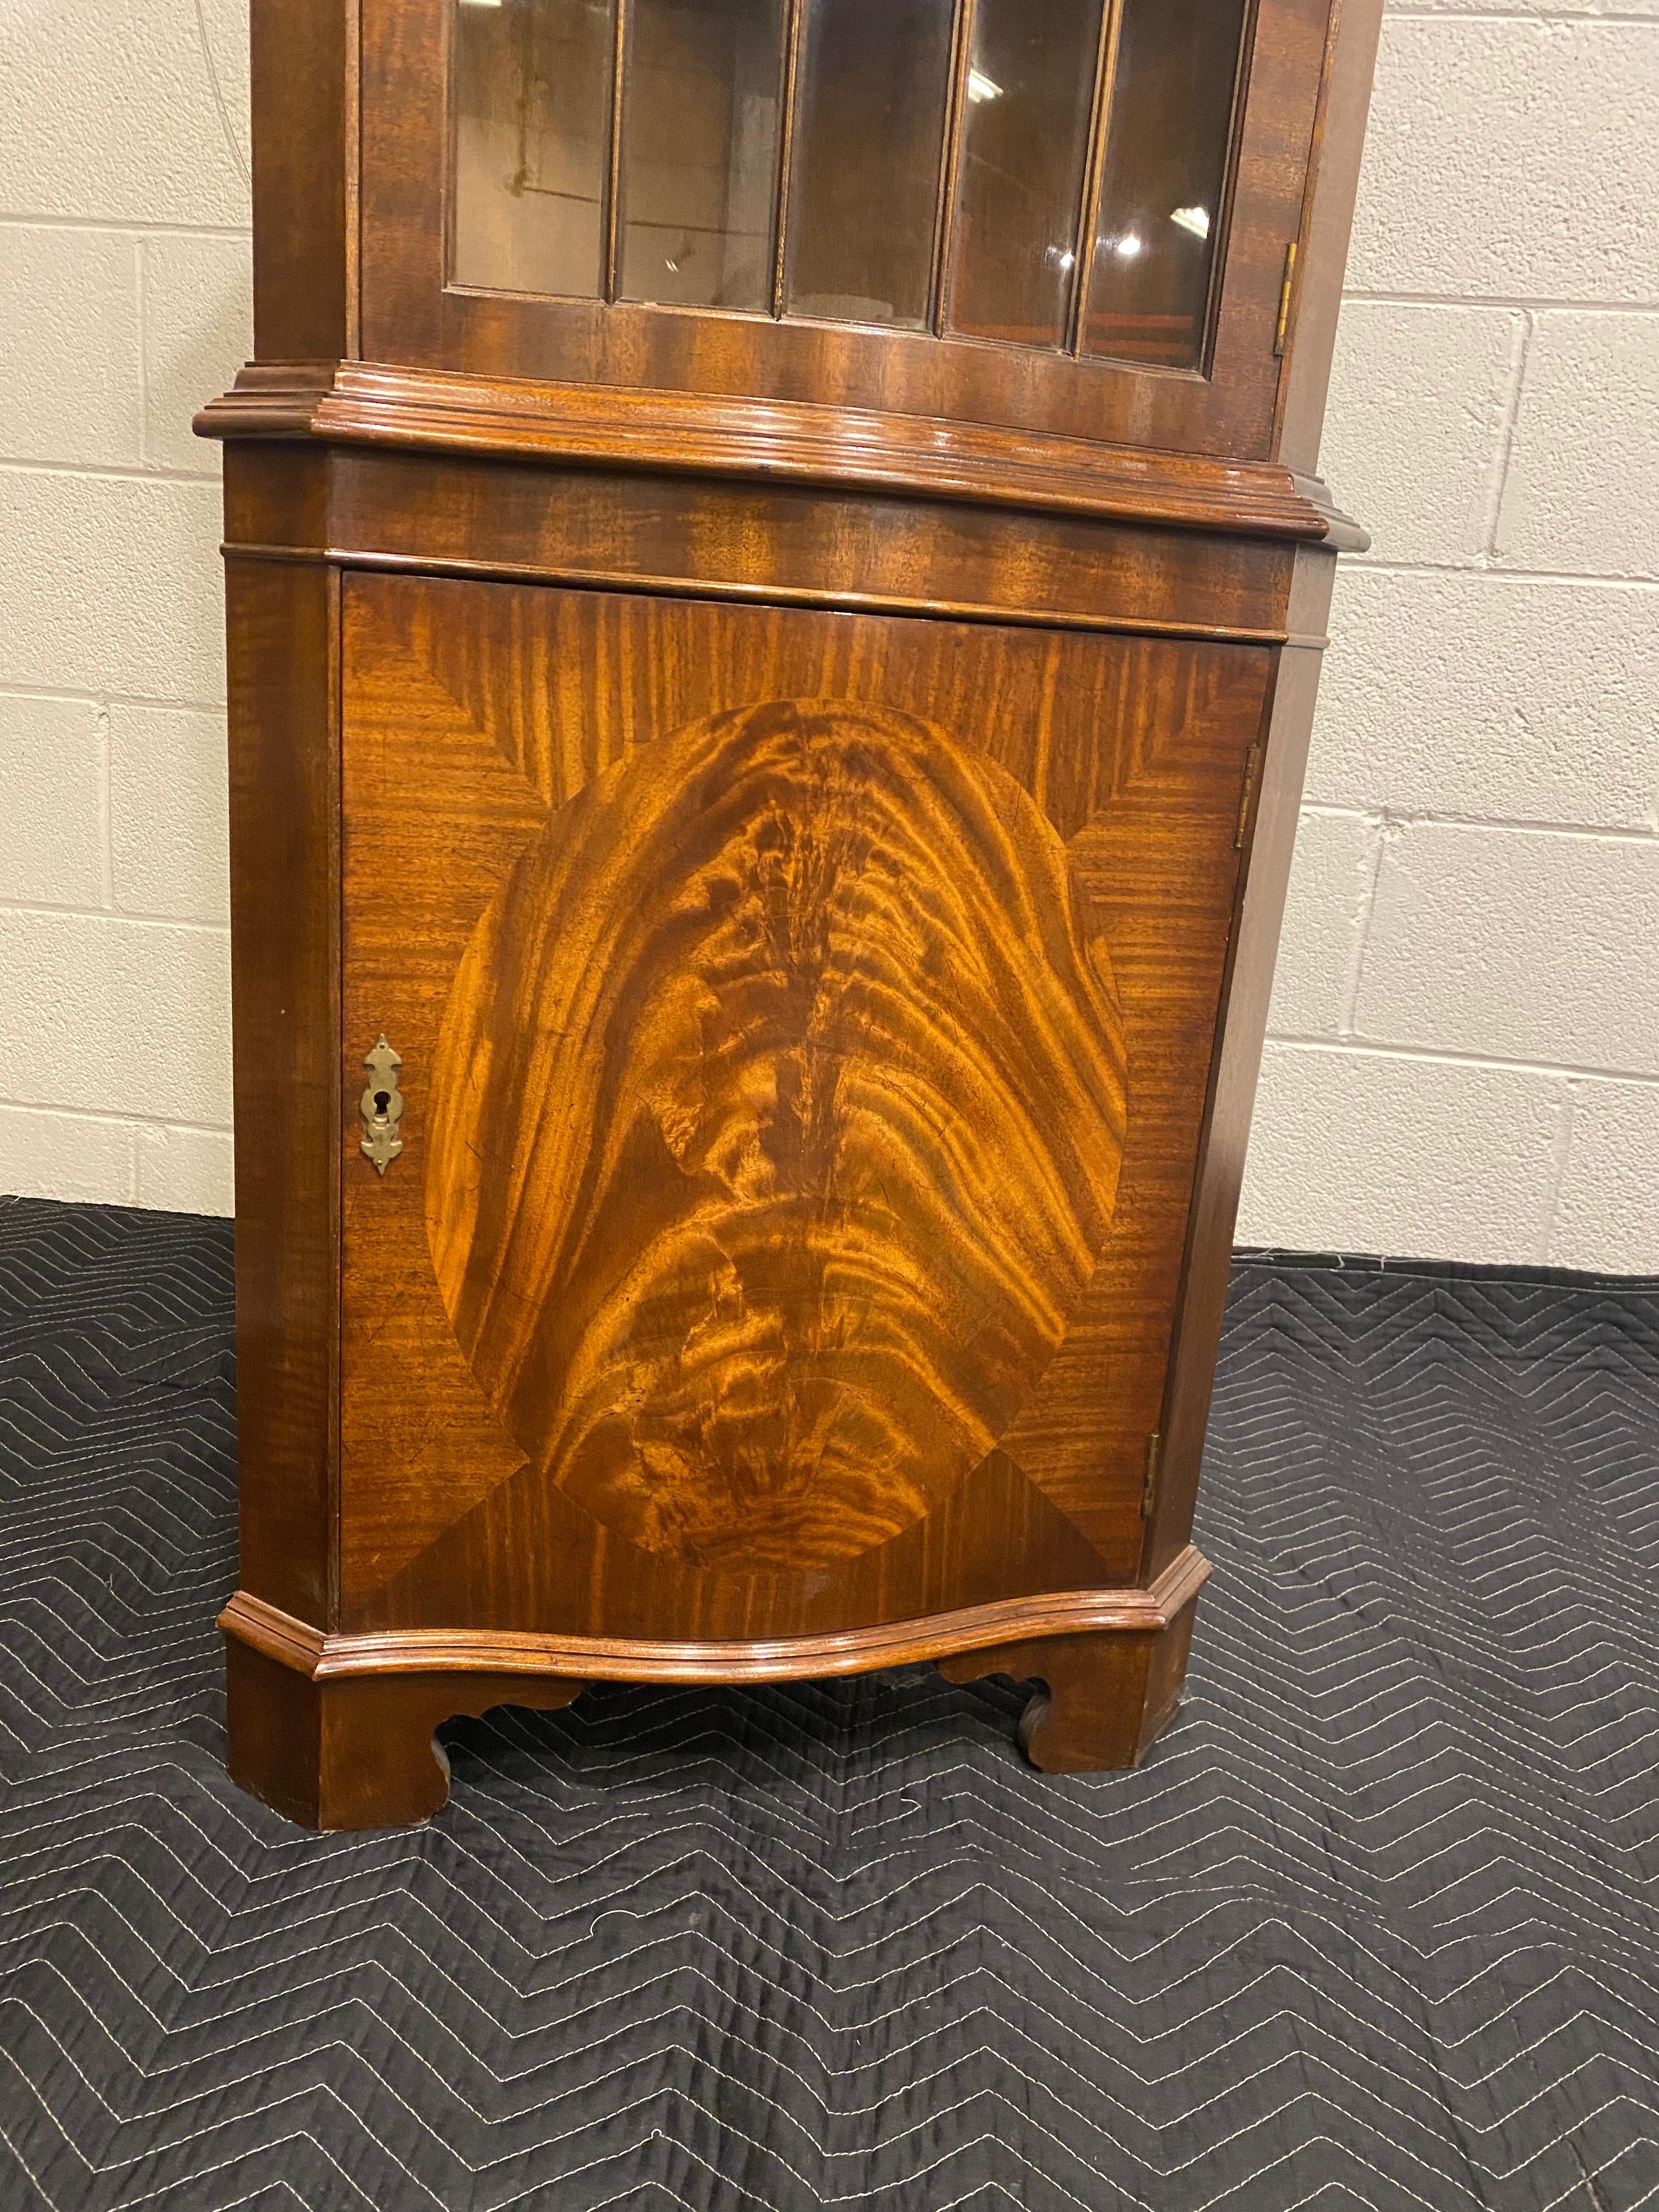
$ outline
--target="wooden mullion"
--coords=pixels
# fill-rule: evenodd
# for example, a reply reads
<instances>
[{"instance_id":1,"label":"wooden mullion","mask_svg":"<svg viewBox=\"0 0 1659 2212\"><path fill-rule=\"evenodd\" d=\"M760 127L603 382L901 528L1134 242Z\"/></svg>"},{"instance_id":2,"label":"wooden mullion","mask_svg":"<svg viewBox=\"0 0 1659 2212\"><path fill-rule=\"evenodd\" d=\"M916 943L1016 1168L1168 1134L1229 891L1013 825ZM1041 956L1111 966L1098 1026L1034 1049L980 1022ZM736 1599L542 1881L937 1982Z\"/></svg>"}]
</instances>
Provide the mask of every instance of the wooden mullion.
<instances>
[{"instance_id":1,"label":"wooden mullion","mask_svg":"<svg viewBox=\"0 0 1659 2212\"><path fill-rule=\"evenodd\" d=\"M1079 353L1091 277L1112 95L1115 82L1123 0L1103 0L1090 130L1089 149L1079 226L1074 242L1071 292L1064 350L1073 356Z\"/></svg>"},{"instance_id":2,"label":"wooden mullion","mask_svg":"<svg viewBox=\"0 0 1659 2212\"><path fill-rule=\"evenodd\" d=\"M978 0L957 0L953 18L950 76L936 205L933 259L930 270L927 328L937 335L942 332L948 306L949 281L963 124Z\"/></svg>"},{"instance_id":3,"label":"wooden mullion","mask_svg":"<svg viewBox=\"0 0 1659 2212\"><path fill-rule=\"evenodd\" d=\"M629 0L613 0L613 68L609 155L605 216L604 298L610 303L617 298L618 278L618 241L623 126L629 21Z\"/></svg>"},{"instance_id":4,"label":"wooden mullion","mask_svg":"<svg viewBox=\"0 0 1659 2212\"><path fill-rule=\"evenodd\" d=\"M805 0L787 0L782 64L777 184L775 197L775 234L771 311L775 319L785 313L787 275L787 229L793 150L799 58Z\"/></svg>"}]
</instances>

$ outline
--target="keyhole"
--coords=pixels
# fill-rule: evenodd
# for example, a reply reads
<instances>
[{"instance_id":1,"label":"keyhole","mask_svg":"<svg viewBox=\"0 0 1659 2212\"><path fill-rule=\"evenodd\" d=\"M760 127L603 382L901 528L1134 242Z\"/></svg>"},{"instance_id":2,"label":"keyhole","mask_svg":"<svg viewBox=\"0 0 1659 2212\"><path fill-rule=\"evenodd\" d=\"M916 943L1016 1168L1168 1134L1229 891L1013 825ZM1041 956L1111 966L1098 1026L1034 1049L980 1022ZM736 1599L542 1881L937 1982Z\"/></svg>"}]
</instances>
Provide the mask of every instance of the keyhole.
<instances>
[{"instance_id":1,"label":"keyhole","mask_svg":"<svg viewBox=\"0 0 1659 2212\"><path fill-rule=\"evenodd\" d=\"M374 1092L374 1098L377 1117L382 1119L386 1118L388 1113L390 1102L390 1092L384 1091Z\"/></svg>"}]
</instances>

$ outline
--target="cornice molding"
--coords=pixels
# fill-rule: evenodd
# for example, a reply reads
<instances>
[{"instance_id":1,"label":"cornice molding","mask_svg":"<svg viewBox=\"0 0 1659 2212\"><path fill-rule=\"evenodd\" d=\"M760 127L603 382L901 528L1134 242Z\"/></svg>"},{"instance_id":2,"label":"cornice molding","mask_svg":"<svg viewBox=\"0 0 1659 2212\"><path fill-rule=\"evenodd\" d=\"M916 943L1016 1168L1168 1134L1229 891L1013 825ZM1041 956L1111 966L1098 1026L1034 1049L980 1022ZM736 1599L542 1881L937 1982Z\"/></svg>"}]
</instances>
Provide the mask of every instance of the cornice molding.
<instances>
[{"instance_id":1,"label":"cornice molding","mask_svg":"<svg viewBox=\"0 0 1659 2212\"><path fill-rule=\"evenodd\" d=\"M946 1613L829 1634L757 1642L652 1641L460 1629L390 1631L354 1635L325 1632L240 1589L219 1619L224 1634L314 1681L365 1675L456 1673L666 1684L810 1679L854 1673L1056 1636L1090 1633L1157 1634L1179 1615L1209 1577L1209 1563L1189 1545L1149 1588L1117 1588L1011 1599Z\"/></svg>"},{"instance_id":2,"label":"cornice molding","mask_svg":"<svg viewBox=\"0 0 1659 2212\"><path fill-rule=\"evenodd\" d=\"M489 455L557 465L634 469L876 491L1005 507L1364 550L1364 534L1332 504L1322 483L1275 465L1109 446L1029 431L815 404L553 382L491 380L434 370L343 362L251 365L195 419L198 434L210 439L297 441Z\"/></svg>"}]
</instances>

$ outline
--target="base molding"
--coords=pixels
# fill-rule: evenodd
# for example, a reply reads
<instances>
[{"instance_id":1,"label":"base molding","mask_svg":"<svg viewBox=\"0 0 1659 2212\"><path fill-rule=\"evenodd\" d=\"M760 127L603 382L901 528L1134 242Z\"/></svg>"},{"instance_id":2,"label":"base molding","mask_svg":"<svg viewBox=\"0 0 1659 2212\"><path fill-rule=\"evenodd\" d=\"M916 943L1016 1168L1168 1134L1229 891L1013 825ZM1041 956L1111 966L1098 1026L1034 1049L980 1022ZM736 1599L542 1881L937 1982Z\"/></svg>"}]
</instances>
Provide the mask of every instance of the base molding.
<instances>
[{"instance_id":1,"label":"base molding","mask_svg":"<svg viewBox=\"0 0 1659 2212\"><path fill-rule=\"evenodd\" d=\"M1152 1584L1013 1598L948 1613L822 1635L758 1641L642 1640L457 1628L382 1631L350 1634L322 1631L239 1589L218 1620L225 1636L312 1680L390 1674L480 1673L644 1683L704 1683L813 1679L910 1663L993 1646L1068 1635L1157 1633L1195 1598L1211 1570L1197 1549L1188 1545Z\"/></svg>"},{"instance_id":2,"label":"base molding","mask_svg":"<svg viewBox=\"0 0 1659 2212\"><path fill-rule=\"evenodd\" d=\"M1028 1708L1020 1740L1036 1766L1059 1773L1134 1765L1176 1709L1197 1597L1210 1571L1207 1561L1188 1546L1152 1585L1012 1599L956 1612L837 1633L761 1642L653 1642L465 1630L401 1631L350 1635L324 1632L240 1589L219 1619L227 1643L230 1775L245 1790L289 1818L314 1829L359 1829L403 1825L430 1817L448 1796L448 1765L434 1734L442 1721L506 1705L557 1710L595 1680L646 1684L731 1683L813 1679L931 1660L957 1682L998 1673L1044 1682L1047 1694Z\"/></svg>"}]
</instances>

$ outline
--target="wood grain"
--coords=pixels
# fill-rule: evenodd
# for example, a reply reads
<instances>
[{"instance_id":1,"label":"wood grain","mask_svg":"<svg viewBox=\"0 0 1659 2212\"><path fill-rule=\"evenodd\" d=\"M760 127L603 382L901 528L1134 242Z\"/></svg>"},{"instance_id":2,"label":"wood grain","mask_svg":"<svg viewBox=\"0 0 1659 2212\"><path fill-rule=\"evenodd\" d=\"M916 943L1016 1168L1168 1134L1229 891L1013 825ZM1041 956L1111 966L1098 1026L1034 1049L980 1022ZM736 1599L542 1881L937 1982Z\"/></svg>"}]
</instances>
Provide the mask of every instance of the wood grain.
<instances>
[{"instance_id":1,"label":"wood grain","mask_svg":"<svg viewBox=\"0 0 1659 2212\"><path fill-rule=\"evenodd\" d=\"M1066 1774L1137 1765L1177 1710L1203 1576L1198 1576L1164 1608L1158 1624L1109 1636L1073 1632L998 1646L982 1645L941 1656L937 1664L946 1679L964 1683L993 1674L1042 1685L1021 1717L1019 1740L1032 1764L1045 1772Z\"/></svg>"},{"instance_id":2,"label":"wood grain","mask_svg":"<svg viewBox=\"0 0 1659 2212\"><path fill-rule=\"evenodd\" d=\"M514 1631L466 1631L447 1628L327 1634L240 1591L219 1618L225 1636L309 1680L341 1680L370 1674L513 1674L656 1684L828 1679L876 1667L962 1657L970 1654L997 1654L1011 1644L1042 1650L1053 1639L1111 1633L1157 1635L1187 1613L1210 1577L1209 1563L1189 1547L1151 1585L1050 1592L957 1608L919 1619L805 1637L694 1643L653 1638L550 1637Z\"/></svg>"},{"instance_id":3,"label":"wood grain","mask_svg":"<svg viewBox=\"0 0 1659 2212\"><path fill-rule=\"evenodd\" d=\"M227 572L234 1052L238 1419L242 1586L324 1627L334 1623L338 1402L339 865L338 577L323 566L281 568L231 559Z\"/></svg>"},{"instance_id":4,"label":"wood grain","mask_svg":"<svg viewBox=\"0 0 1659 2212\"><path fill-rule=\"evenodd\" d=\"M1255 649L371 576L350 580L346 592L346 1030L360 1054L383 1028L403 1055L405 1152L384 1183L346 1148L342 1568L348 1624L362 1630L442 1619L483 1626L699 1637L801 1632L918 1613L942 1601L1132 1579L1142 1547L1139 1490L1146 1431L1157 1425L1238 858L1233 844L1244 755L1258 730L1269 655ZM994 1454L923 1520L869 1552L811 1571L713 1568L629 1546L541 1474L486 1397L459 1347L429 1255L422 1190L440 1030L468 939L555 811L676 729L778 696L836 699L945 727L991 788L1006 775L1068 849L1068 893L1079 938L1107 945L1121 1003L1131 1104L1109 1238L1060 1345Z\"/></svg>"},{"instance_id":5,"label":"wood grain","mask_svg":"<svg viewBox=\"0 0 1659 2212\"><path fill-rule=\"evenodd\" d=\"M1207 1563L1189 1549L1152 1588L1075 1593L957 1611L925 1621L814 1638L702 1646L436 1631L354 1637L328 1634L240 1592L220 1619L226 1639L232 1777L288 1817L325 1830L400 1825L429 1817L448 1796L448 1763L433 1736L442 1720L502 1705L560 1709L594 1680L653 1684L807 1680L933 1658L957 1680L996 1670L1044 1679L1059 1706L1029 1746L1039 1763L1055 1771L1137 1759L1174 1709L1196 1595L1208 1576Z\"/></svg>"},{"instance_id":6,"label":"wood grain","mask_svg":"<svg viewBox=\"0 0 1659 2212\"><path fill-rule=\"evenodd\" d=\"M312 1680L234 1634L226 1639L229 1773L243 1788L291 1820L321 1831L353 1831L405 1826L429 1818L448 1799L449 1761L434 1737L441 1723L462 1714L479 1715L504 1704L555 1711L570 1703L583 1685L544 1675L366 1674L341 1680Z\"/></svg>"},{"instance_id":7,"label":"wood grain","mask_svg":"<svg viewBox=\"0 0 1659 2212\"><path fill-rule=\"evenodd\" d=\"M1310 471L1316 467L1382 12L1382 0L1333 0L1315 143L1309 166L1291 330L1281 374L1273 448L1291 469Z\"/></svg>"},{"instance_id":8,"label":"wood grain","mask_svg":"<svg viewBox=\"0 0 1659 2212\"><path fill-rule=\"evenodd\" d=\"M1164 1423L1163 1480L1148 1530L1143 1571L1153 1574L1183 1547L1191 1530L1232 1255L1233 1239L1311 730L1322 654L1313 648L1291 648L1279 654L1264 720L1262 769L1246 840L1246 856L1211 1077L1200 1159L1194 1191ZM1334 556L1310 550L1299 557L1290 612L1298 628L1322 629L1334 580Z\"/></svg>"},{"instance_id":9,"label":"wood grain","mask_svg":"<svg viewBox=\"0 0 1659 2212\"><path fill-rule=\"evenodd\" d=\"M832 605L848 612L906 612L1041 627L1279 642L1295 548L1280 538L1212 538L1194 530L1124 523L1107 527L1079 518L810 489L492 460L236 441L227 480L230 532L239 544L357 567L487 580L540 581L763 605Z\"/></svg>"},{"instance_id":10,"label":"wood grain","mask_svg":"<svg viewBox=\"0 0 1659 2212\"><path fill-rule=\"evenodd\" d=\"M1011 775L926 723L839 702L782 702L738 709L643 746L559 812L484 915L458 970L434 1060L426 1190L434 1263L459 1341L492 1402L534 1466L609 1528L645 1548L709 1566L810 1568L871 1549L917 1521L993 1449L1062 1340L1108 1234L1125 1134L1125 1040L1104 949L1079 939L1060 840Z\"/></svg>"},{"instance_id":11,"label":"wood grain","mask_svg":"<svg viewBox=\"0 0 1659 2212\"><path fill-rule=\"evenodd\" d=\"M252 0L250 13L254 268L254 337L256 356L267 360L325 362L358 352L360 234L357 162L359 135L357 0Z\"/></svg>"},{"instance_id":12,"label":"wood grain","mask_svg":"<svg viewBox=\"0 0 1659 2212\"><path fill-rule=\"evenodd\" d=\"M1288 468L1268 463L1105 444L1094 440L811 403L474 376L429 368L345 362L246 366L230 392L211 402L196 419L200 434L221 439L310 439L335 444L522 458L542 453L562 463L638 469L665 467L725 477L876 489L989 507L1210 529L1220 536L1322 541L1331 534L1331 516Z\"/></svg>"}]
</instances>

